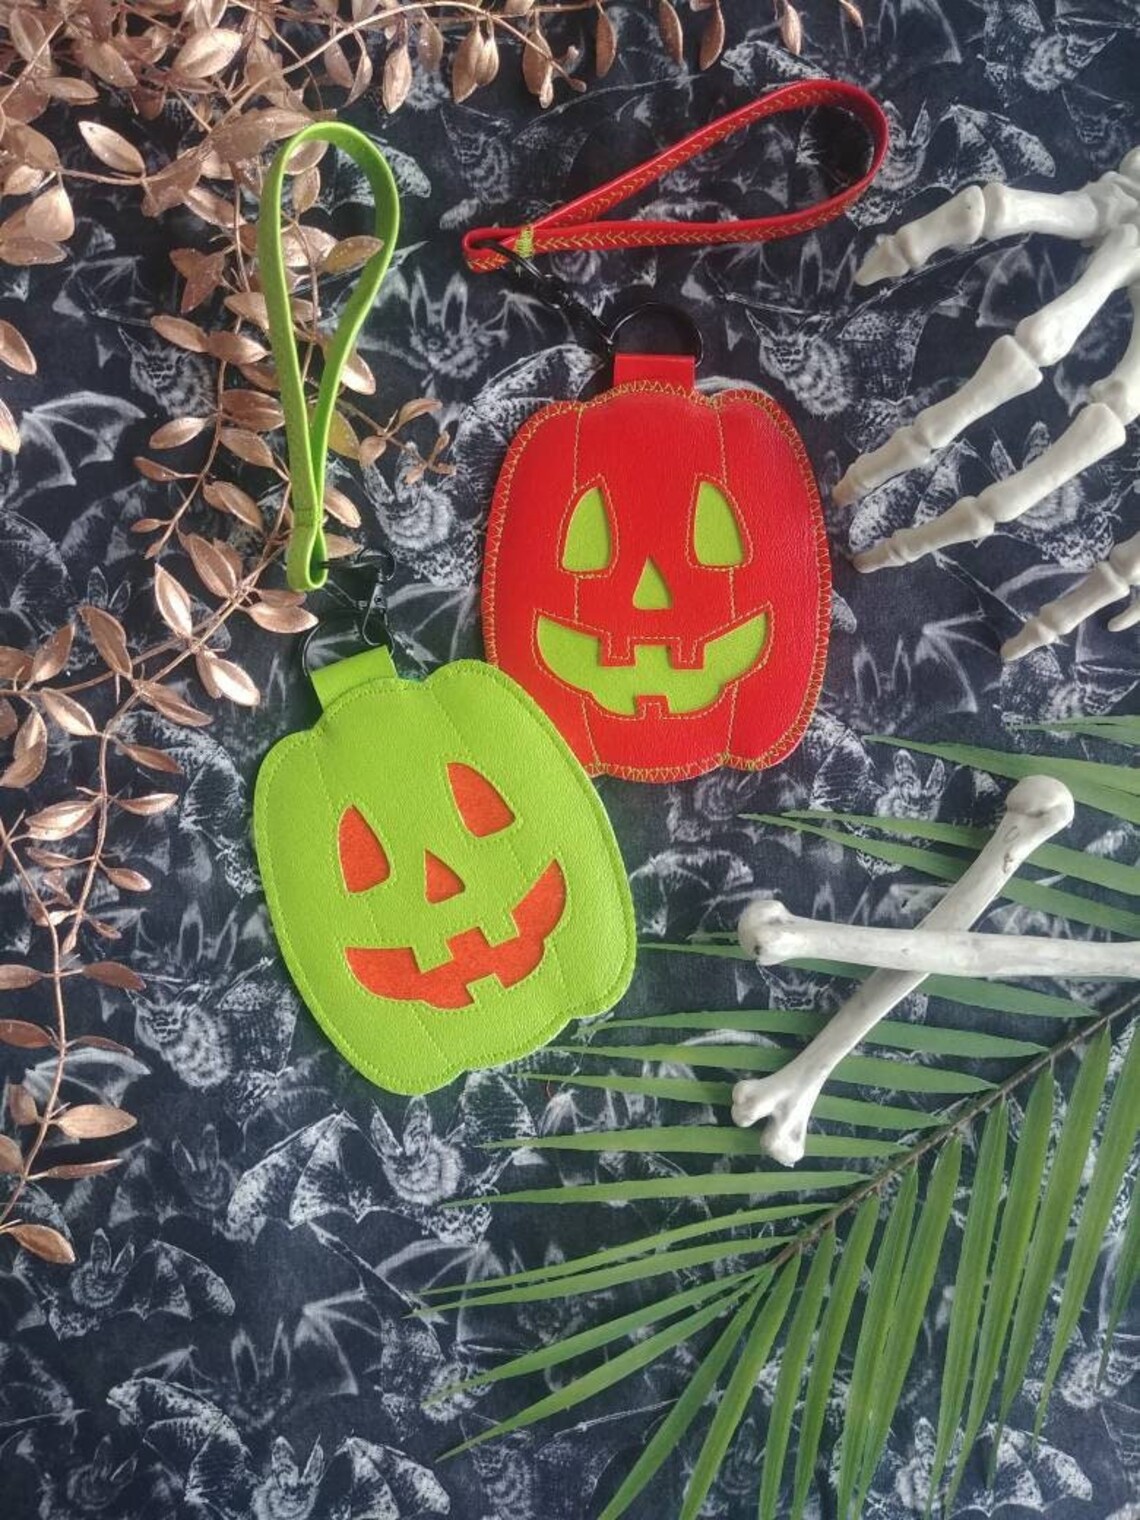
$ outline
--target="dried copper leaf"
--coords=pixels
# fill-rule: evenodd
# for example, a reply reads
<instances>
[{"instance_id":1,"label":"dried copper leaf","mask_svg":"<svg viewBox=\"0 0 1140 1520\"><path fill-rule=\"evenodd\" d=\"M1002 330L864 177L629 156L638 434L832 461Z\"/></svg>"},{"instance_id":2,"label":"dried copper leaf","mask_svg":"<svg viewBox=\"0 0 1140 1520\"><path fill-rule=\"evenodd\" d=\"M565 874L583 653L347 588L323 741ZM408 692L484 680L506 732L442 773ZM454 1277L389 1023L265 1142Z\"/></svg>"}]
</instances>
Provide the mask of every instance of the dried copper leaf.
<instances>
[{"instance_id":1,"label":"dried copper leaf","mask_svg":"<svg viewBox=\"0 0 1140 1520\"><path fill-rule=\"evenodd\" d=\"M222 428L219 434L220 442L233 454L247 463L266 468L272 468L274 463L272 452L263 439L254 432L240 428Z\"/></svg>"},{"instance_id":2,"label":"dried copper leaf","mask_svg":"<svg viewBox=\"0 0 1140 1520\"><path fill-rule=\"evenodd\" d=\"M54 1042L51 1031L43 1027L27 1021L11 1019L0 1019L0 1042L19 1048L29 1049L50 1047Z\"/></svg>"},{"instance_id":3,"label":"dried copper leaf","mask_svg":"<svg viewBox=\"0 0 1140 1520\"><path fill-rule=\"evenodd\" d=\"M143 978L130 967L119 962L107 960L86 964L82 969L83 976L100 984L123 990L136 991L142 990L145 985Z\"/></svg>"},{"instance_id":4,"label":"dried copper leaf","mask_svg":"<svg viewBox=\"0 0 1140 1520\"><path fill-rule=\"evenodd\" d=\"M4 135L4 150L23 163L48 173L57 173L61 167L58 153L54 145L46 135L25 123L10 122Z\"/></svg>"},{"instance_id":5,"label":"dried copper leaf","mask_svg":"<svg viewBox=\"0 0 1140 1520\"><path fill-rule=\"evenodd\" d=\"M469 97L478 86L477 67L483 44L482 33L477 24L473 24L459 44L452 59L451 80L452 97L457 102L461 102Z\"/></svg>"},{"instance_id":6,"label":"dried copper leaf","mask_svg":"<svg viewBox=\"0 0 1140 1520\"><path fill-rule=\"evenodd\" d=\"M37 366L35 358L25 339L16 327L9 322L0 320L0 360L12 370L25 375L32 375L36 373Z\"/></svg>"},{"instance_id":7,"label":"dried copper leaf","mask_svg":"<svg viewBox=\"0 0 1140 1520\"><path fill-rule=\"evenodd\" d=\"M191 441L209 426L211 419L207 417L181 417L161 425L150 437L149 446L160 451L178 448Z\"/></svg>"},{"instance_id":8,"label":"dried copper leaf","mask_svg":"<svg viewBox=\"0 0 1140 1520\"><path fill-rule=\"evenodd\" d=\"M428 414L438 410L441 404L438 399L427 397L420 397L407 402L398 410L392 429L398 430L422 415Z\"/></svg>"},{"instance_id":9,"label":"dried copper leaf","mask_svg":"<svg viewBox=\"0 0 1140 1520\"><path fill-rule=\"evenodd\" d=\"M183 726L194 727L207 726L212 720L210 716L194 706L170 688L156 682L140 681L135 688L147 702L171 721ZM128 799L118 799L120 805L131 811L137 810L128 805Z\"/></svg>"},{"instance_id":10,"label":"dried copper leaf","mask_svg":"<svg viewBox=\"0 0 1140 1520\"><path fill-rule=\"evenodd\" d=\"M248 111L241 116L214 129L209 138L214 150L222 159L234 162L256 157L272 142L290 136L309 124L311 118L306 113L275 107Z\"/></svg>"},{"instance_id":11,"label":"dried copper leaf","mask_svg":"<svg viewBox=\"0 0 1140 1520\"><path fill-rule=\"evenodd\" d=\"M13 760L0 777L0 785L12 787L27 787L40 775L46 762L47 752L47 740L46 727L40 714L36 711L30 711L17 733L13 750Z\"/></svg>"},{"instance_id":12,"label":"dried copper leaf","mask_svg":"<svg viewBox=\"0 0 1140 1520\"><path fill-rule=\"evenodd\" d=\"M0 741L7 740L16 732L19 722L15 708L7 698L0 697Z\"/></svg>"},{"instance_id":13,"label":"dried copper leaf","mask_svg":"<svg viewBox=\"0 0 1140 1520\"><path fill-rule=\"evenodd\" d=\"M207 339L207 351L211 356L224 362L237 365L244 364L253 364L266 357L268 351L265 346L254 339L242 334L231 332L210 333Z\"/></svg>"},{"instance_id":14,"label":"dried copper leaf","mask_svg":"<svg viewBox=\"0 0 1140 1520\"><path fill-rule=\"evenodd\" d=\"M716 62L723 50L725 39L725 24L719 0L715 2L701 38L699 53L699 66L701 70L706 70Z\"/></svg>"},{"instance_id":15,"label":"dried copper leaf","mask_svg":"<svg viewBox=\"0 0 1140 1520\"><path fill-rule=\"evenodd\" d=\"M106 1172L122 1164L123 1157L114 1157L101 1160L77 1163L62 1163L45 1169L37 1174L37 1180L76 1180Z\"/></svg>"},{"instance_id":16,"label":"dried copper leaf","mask_svg":"<svg viewBox=\"0 0 1140 1520\"><path fill-rule=\"evenodd\" d=\"M145 174L145 164L139 151L121 134L102 124L94 121L79 121L79 130L91 152L106 166L123 173L141 176Z\"/></svg>"},{"instance_id":17,"label":"dried copper leaf","mask_svg":"<svg viewBox=\"0 0 1140 1520\"><path fill-rule=\"evenodd\" d=\"M256 706L260 703L261 693L256 684L244 669L235 663L208 650L202 652L207 658L213 684L218 693L241 705Z\"/></svg>"},{"instance_id":18,"label":"dried copper leaf","mask_svg":"<svg viewBox=\"0 0 1140 1520\"><path fill-rule=\"evenodd\" d=\"M63 1235L52 1227L26 1222L20 1222L7 1226L5 1231L30 1253L46 1261L57 1264L73 1264L76 1258L73 1248Z\"/></svg>"},{"instance_id":19,"label":"dried copper leaf","mask_svg":"<svg viewBox=\"0 0 1140 1520\"><path fill-rule=\"evenodd\" d=\"M183 318L162 314L151 317L151 327L169 342L179 347L193 352L202 353L207 352L208 342L207 334L202 328Z\"/></svg>"},{"instance_id":20,"label":"dried copper leaf","mask_svg":"<svg viewBox=\"0 0 1140 1520\"><path fill-rule=\"evenodd\" d=\"M21 57L28 63L42 63L47 34L39 18L31 11L23 7L14 7L9 10L7 18L11 39Z\"/></svg>"},{"instance_id":21,"label":"dried copper leaf","mask_svg":"<svg viewBox=\"0 0 1140 1520\"><path fill-rule=\"evenodd\" d=\"M32 838L42 841L58 841L71 836L87 825L95 816L98 809L98 802L80 798L53 804L31 815L26 821L26 826Z\"/></svg>"},{"instance_id":22,"label":"dried copper leaf","mask_svg":"<svg viewBox=\"0 0 1140 1520\"><path fill-rule=\"evenodd\" d=\"M221 401L225 415L241 427L257 432L266 432L275 430L284 425L284 414L280 403L274 398L259 392L237 388L223 390Z\"/></svg>"},{"instance_id":23,"label":"dried copper leaf","mask_svg":"<svg viewBox=\"0 0 1140 1520\"><path fill-rule=\"evenodd\" d=\"M798 56L802 52L803 40L803 24L801 14L789 0L782 0L782 9L779 25L781 40L791 53Z\"/></svg>"},{"instance_id":24,"label":"dried copper leaf","mask_svg":"<svg viewBox=\"0 0 1140 1520\"><path fill-rule=\"evenodd\" d=\"M242 291L225 296L224 305L235 314L252 322L262 330L267 332L269 324L267 307L265 298L260 292Z\"/></svg>"},{"instance_id":25,"label":"dried copper leaf","mask_svg":"<svg viewBox=\"0 0 1140 1520\"><path fill-rule=\"evenodd\" d=\"M68 1042L68 1049L86 1047L104 1050L114 1053L127 1054L132 1054L131 1048L117 1041L101 1035L84 1035Z\"/></svg>"},{"instance_id":26,"label":"dried copper leaf","mask_svg":"<svg viewBox=\"0 0 1140 1520\"><path fill-rule=\"evenodd\" d=\"M254 499L245 491L229 482L215 481L206 484L203 489L203 496L207 503L219 510L228 513L257 531L263 529L263 521L261 513Z\"/></svg>"},{"instance_id":27,"label":"dried copper leaf","mask_svg":"<svg viewBox=\"0 0 1140 1520\"><path fill-rule=\"evenodd\" d=\"M595 72L599 78L607 76L616 58L617 42L615 28L607 12L599 6L595 27Z\"/></svg>"},{"instance_id":28,"label":"dried copper leaf","mask_svg":"<svg viewBox=\"0 0 1140 1520\"><path fill-rule=\"evenodd\" d=\"M224 279L226 256L225 252L208 255L191 248L174 249L170 254L171 261L186 282L180 306L183 313L192 310L208 298Z\"/></svg>"},{"instance_id":29,"label":"dried copper leaf","mask_svg":"<svg viewBox=\"0 0 1140 1520\"><path fill-rule=\"evenodd\" d=\"M33 658L29 679L32 684L51 679L57 675L66 667L71 650L74 634L74 626L69 623L61 626L36 652Z\"/></svg>"},{"instance_id":30,"label":"dried copper leaf","mask_svg":"<svg viewBox=\"0 0 1140 1520\"><path fill-rule=\"evenodd\" d=\"M152 883L146 876L139 872L129 868L104 866L103 871L108 880L119 889L134 892L144 892L150 890Z\"/></svg>"},{"instance_id":31,"label":"dried copper leaf","mask_svg":"<svg viewBox=\"0 0 1140 1520\"><path fill-rule=\"evenodd\" d=\"M88 81L77 78L60 76L50 76L42 79L40 83L45 92L54 99L76 105L85 105L95 103L99 98L99 90Z\"/></svg>"},{"instance_id":32,"label":"dried copper leaf","mask_svg":"<svg viewBox=\"0 0 1140 1520\"><path fill-rule=\"evenodd\" d=\"M497 77L500 65L499 50L493 29L489 29L483 36L481 50L476 66L476 83L481 87L488 85Z\"/></svg>"},{"instance_id":33,"label":"dried copper leaf","mask_svg":"<svg viewBox=\"0 0 1140 1520\"><path fill-rule=\"evenodd\" d=\"M230 64L243 45L243 37L239 31L221 28L216 28L198 33L183 45L173 59L172 69L191 78L204 79L220 72Z\"/></svg>"},{"instance_id":34,"label":"dried copper leaf","mask_svg":"<svg viewBox=\"0 0 1140 1520\"><path fill-rule=\"evenodd\" d=\"M144 768L172 775L182 775L183 771L178 762L168 753L148 745L129 743L118 741L118 750Z\"/></svg>"},{"instance_id":35,"label":"dried copper leaf","mask_svg":"<svg viewBox=\"0 0 1140 1520\"><path fill-rule=\"evenodd\" d=\"M331 516L348 528L353 529L361 527L361 515L355 504L334 486L326 484L324 494L324 506Z\"/></svg>"},{"instance_id":36,"label":"dried copper leaf","mask_svg":"<svg viewBox=\"0 0 1140 1520\"><path fill-rule=\"evenodd\" d=\"M128 650L125 632L121 624L114 616L102 609L86 603L80 607L79 611L97 650L110 669L121 676L130 677L132 670L132 663Z\"/></svg>"},{"instance_id":37,"label":"dried copper leaf","mask_svg":"<svg viewBox=\"0 0 1140 1520\"><path fill-rule=\"evenodd\" d=\"M352 88L353 80L353 70L344 51L339 42L333 40L324 48L323 59L330 81L339 87L348 90Z\"/></svg>"},{"instance_id":38,"label":"dried copper leaf","mask_svg":"<svg viewBox=\"0 0 1140 1520\"><path fill-rule=\"evenodd\" d=\"M20 1127L37 1123L39 1119L39 1111L35 1101L30 1092L22 1084L16 1083L8 1086L8 1107L13 1123Z\"/></svg>"},{"instance_id":39,"label":"dried copper leaf","mask_svg":"<svg viewBox=\"0 0 1140 1520\"><path fill-rule=\"evenodd\" d=\"M23 1168L23 1155L18 1145L9 1137L5 1135L0 1135L0 1173L9 1174L19 1174Z\"/></svg>"},{"instance_id":40,"label":"dried copper leaf","mask_svg":"<svg viewBox=\"0 0 1140 1520\"><path fill-rule=\"evenodd\" d=\"M527 42L522 51L522 72L528 91L539 99L540 104L545 108L552 101L553 83L553 73L552 56L549 45L536 15L532 20Z\"/></svg>"},{"instance_id":41,"label":"dried copper leaf","mask_svg":"<svg viewBox=\"0 0 1140 1520\"><path fill-rule=\"evenodd\" d=\"M283 634L292 634L306 631L316 625L319 619L305 608L296 606L286 607L273 606L261 601L244 609L257 625L271 632Z\"/></svg>"},{"instance_id":42,"label":"dried copper leaf","mask_svg":"<svg viewBox=\"0 0 1140 1520\"><path fill-rule=\"evenodd\" d=\"M359 454L359 463L362 469L367 469L383 455L388 446L389 439L382 435L370 435L361 442Z\"/></svg>"},{"instance_id":43,"label":"dried copper leaf","mask_svg":"<svg viewBox=\"0 0 1140 1520\"><path fill-rule=\"evenodd\" d=\"M355 460L359 458L359 440L353 428L339 408L335 408L331 416L328 437L328 445L330 450L344 457Z\"/></svg>"},{"instance_id":44,"label":"dried copper leaf","mask_svg":"<svg viewBox=\"0 0 1140 1520\"><path fill-rule=\"evenodd\" d=\"M401 42L391 48L385 61L381 91L383 104L389 113L395 113L404 102L411 88L413 77L410 55L406 42Z\"/></svg>"},{"instance_id":45,"label":"dried copper leaf","mask_svg":"<svg viewBox=\"0 0 1140 1520\"><path fill-rule=\"evenodd\" d=\"M421 13L416 30L417 60L422 68L433 73L439 69L444 49L443 35L438 26L425 14Z\"/></svg>"},{"instance_id":46,"label":"dried copper leaf","mask_svg":"<svg viewBox=\"0 0 1140 1520\"><path fill-rule=\"evenodd\" d=\"M355 541L338 534L328 533L325 538L326 557L330 560L350 557L356 553L359 547Z\"/></svg>"},{"instance_id":47,"label":"dried copper leaf","mask_svg":"<svg viewBox=\"0 0 1140 1520\"><path fill-rule=\"evenodd\" d=\"M116 88L130 89L138 84L137 76L122 55L110 41L80 41L75 46L76 59L82 66Z\"/></svg>"},{"instance_id":48,"label":"dried copper leaf","mask_svg":"<svg viewBox=\"0 0 1140 1520\"><path fill-rule=\"evenodd\" d=\"M179 472L168 466L143 456L135 456L133 462L136 468L145 478L158 483L171 483L182 479L193 478L184 472Z\"/></svg>"},{"instance_id":49,"label":"dried copper leaf","mask_svg":"<svg viewBox=\"0 0 1140 1520\"><path fill-rule=\"evenodd\" d=\"M29 987L43 979L43 973L30 966L17 963L2 963L0 967L0 991L17 990Z\"/></svg>"},{"instance_id":50,"label":"dried copper leaf","mask_svg":"<svg viewBox=\"0 0 1140 1520\"><path fill-rule=\"evenodd\" d=\"M675 63L679 65L683 63L683 31L677 11L669 0L658 0L657 15L659 31L668 53Z\"/></svg>"},{"instance_id":51,"label":"dried copper leaf","mask_svg":"<svg viewBox=\"0 0 1140 1520\"><path fill-rule=\"evenodd\" d=\"M320 272L328 274L340 274L356 269L385 247L381 239L367 235L357 235L340 240L330 247L320 262Z\"/></svg>"},{"instance_id":52,"label":"dried copper leaf","mask_svg":"<svg viewBox=\"0 0 1140 1520\"><path fill-rule=\"evenodd\" d=\"M149 817L159 815L178 803L178 793L150 793L139 797L125 798L121 797L116 799L117 805L132 815Z\"/></svg>"},{"instance_id":53,"label":"dried copper leaf","mask_svg":"<svg viewBox=\"0 0 1140 1520\"><path fill-rule=\"evenodd\" d=\"M860 30L864 30L865 22L862 13L853 0L839 0L840 7L844 15Z\"/></svg>"},{"instance_id":54,"label":"dried copper leaf","mask_svg":"<svg viewBox=\"0 0 1140 1520\"><path fill-rule=\"evenodd\" d=\"M18 453L20 446L19 427L8 406L0 398L0 450L13 454Z\"/></svg>"},{"instance_id":55,"label":"dried copper leaf","mask_svg":"<svg viewBox=\"0 0 1140 1520\"><path fill-rule=\"evenodd\" d=\"M48 689L41 693L41 700L45 711L65 732L76 737L90 737L96 735L98 731L90 714L82 704L65 693Z\"/></svg>"},{"instance_id":56,"label":"dried copper leaf","mask_svg":"<svg viewBox=\"0 0 1140 1520\"><path fill-rule=\"evenodd\" d=\"M160 615L173 632L188 639L193 634L193 615L190 597L178 581L162 565L156 565L154 575L154 588L156 602Z\"/></svg>"},{"instance_id":57,"label":"dried copper leaf","mask_svg":"<svg viewBox=\"0 0 1140 1520\"><path fill-rule=\"evenodd\" d=\"M230 596L237 590L238 578L230 563L214 543L196 534L187 534L182 537L182 542L198 574L208 589L216 595L225 598Z\"/></svg>"},{"instance_id":58,"label":"dried copper leaf","mask_svg":"<svg viewBox=\"0 0 1140 1520\"><path fill-rule=\"evenodd\" d=\"M70 198L62 186L57 184L42 193L26 209L25 226L31 237L51 243L64 242L73 235L75 228L74 214Z\"/></svg>"},{"instance_id":59,"label":"dried copper leaf","mask_svg":"<svg viewBox=\"0 0 1140 1520\"><path fill-rule=\"evenodd\" d=\"M124 1110L109 1105L93 1104L82 1104L66 1110L54 1120L55 1125L71 1139L100 1139L122 1133L134 1127L136 1123L135 1118Z\"/></svg>"}]
</instances>

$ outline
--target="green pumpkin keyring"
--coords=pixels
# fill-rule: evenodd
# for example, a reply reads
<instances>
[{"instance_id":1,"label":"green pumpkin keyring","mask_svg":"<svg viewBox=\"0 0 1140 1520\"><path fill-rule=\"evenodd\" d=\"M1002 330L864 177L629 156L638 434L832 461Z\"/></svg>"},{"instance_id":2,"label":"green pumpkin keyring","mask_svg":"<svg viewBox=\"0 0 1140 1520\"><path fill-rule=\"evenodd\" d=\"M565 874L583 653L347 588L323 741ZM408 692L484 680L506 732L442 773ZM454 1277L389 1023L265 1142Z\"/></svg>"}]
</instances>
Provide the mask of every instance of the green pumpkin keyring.
<instances>
[{"instance_id":1,"label":"green pumpkin keyring","mask_svg":"<svg viewBox=\"0 0 1140 1520\"><path fill-rule=\"evenodd\" d=\"M388 648L372 648L314 671L312 680L323 711L314 726L275 743L259 769L254 798L254 840L273 927L292 978L319 1024L348 1061L378 1085L405 1094L425 1093L468 1069L496 1065L529 1053L557 1033L570 1018L597 1014L622 996L632 973L635 944L632 906L623 861L595 789L550 720L509 676L481 661L453 661L421 682L400 679ZM282 383L294 504L293 533L287 555L290 585L305 589L324 580L321 522L325 449L340 373L391 255L398 214L392 176L374 146L350 127L324 123L305 129L281 149L266 182L265 212L258 237L273 349ZM284 167L298 145L315 137L345 148L367 173L378 199L377 229L386 245L368 262L328 350L316 408L309 420L292 331L278 221Z\"/></svg>"},{"instance_id":2,"label":"green pumpkin keyring","mask_svg":"<svg viewBox=\"0 0 1140 1520\"><path fill-rule=\"evenodd\" d=\"M323 585L327 576L323 522L323 502L329 433L342 372L388 268L399 232L400 212L397 185L385 158L365 135L345 123L323 122L306 127L289 140L277 154L264 182L257 238L257 252L269 323L269 332L284 413L290 467L293 528L285 560L290 588L306 592ZM302 144L319 140L346 151L368 178L375 202L375 235L383 245L365 264L326 351L316 405L309 415L293 332L281 230L281 199L288 162Z\"/></svg>"}]
</instances>

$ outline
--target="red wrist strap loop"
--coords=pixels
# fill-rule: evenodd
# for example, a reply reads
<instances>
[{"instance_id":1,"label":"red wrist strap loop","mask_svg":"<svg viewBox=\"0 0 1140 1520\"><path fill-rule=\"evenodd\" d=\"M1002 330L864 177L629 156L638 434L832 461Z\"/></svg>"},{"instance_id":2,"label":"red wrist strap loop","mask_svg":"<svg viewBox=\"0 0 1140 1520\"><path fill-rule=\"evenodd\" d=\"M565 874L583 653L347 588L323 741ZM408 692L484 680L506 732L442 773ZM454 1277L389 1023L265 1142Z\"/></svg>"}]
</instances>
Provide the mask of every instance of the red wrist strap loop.
<instances>
[{"instance_id":1,"label":"red wrist strap loop","mask_svg":"<svg viewBox=\"0 0 1140 1520\"><path fill-rule=\"evenodd\" d=\"M809 231L839 216L867 189L881 166L888 147L889 126L881 106L868 92L850 83L824 79L810 79L776 87L750 103L707 124L648 161L524 226L469 229L462 239L463 253L472 272L499 270L509 261L492 246L500 242L522 257L568 250L762 242ZM873 149L871 163L863 176L832 196L806 208L753 219L704 222L597 219L668 172L755 122L776 115L819 106L836 107L853 115L869 133Z\"/></svg>"}]
</instances>

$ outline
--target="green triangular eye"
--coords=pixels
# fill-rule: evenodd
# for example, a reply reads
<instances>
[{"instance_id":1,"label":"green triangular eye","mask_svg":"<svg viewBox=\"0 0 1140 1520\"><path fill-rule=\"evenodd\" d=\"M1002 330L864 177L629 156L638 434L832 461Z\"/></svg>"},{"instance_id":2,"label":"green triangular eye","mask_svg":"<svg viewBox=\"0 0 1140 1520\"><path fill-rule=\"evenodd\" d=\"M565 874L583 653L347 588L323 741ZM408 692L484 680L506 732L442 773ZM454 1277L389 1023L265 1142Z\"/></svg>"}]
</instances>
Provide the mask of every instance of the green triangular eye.
<instances>
[{"instance_id":1,"label":"green triangular eye","mask_svg":"<svg viewBox=\"0 0 1140 1520\"><path fill-rule=\"evenodd\" d=\"M721 490L713 482L705 481L699 486L694 523L694 551L698 562L707 566L730 567L742 565L746 558L746 548L738 520L732 506Z\"/></svg>"},{"instance_id":2,"label":"green triangular eye","mask_svg":"<svg viewBox=\"0 0 1140 1520\"><path fill-rule=\"evenodd\" d=\"M672 604L672 597L663 575L653 559L649 557L646 561L633 596L633 605L640 610L657 610L670 608Z\"/></svg>"},{"instance_id":3,"label":"green triangular eye","mask_svg":"<svg viewBox=\"0 0 1140 1520\"><path fill-rule=\"evenodd\" d=\"M562 566L569 571L590 572L606 569L610 563L612 551L611 529L604 496L598 487L592 487L582 494L574 508L567 531L562 556Z\"/></svg>"}]
</instances>

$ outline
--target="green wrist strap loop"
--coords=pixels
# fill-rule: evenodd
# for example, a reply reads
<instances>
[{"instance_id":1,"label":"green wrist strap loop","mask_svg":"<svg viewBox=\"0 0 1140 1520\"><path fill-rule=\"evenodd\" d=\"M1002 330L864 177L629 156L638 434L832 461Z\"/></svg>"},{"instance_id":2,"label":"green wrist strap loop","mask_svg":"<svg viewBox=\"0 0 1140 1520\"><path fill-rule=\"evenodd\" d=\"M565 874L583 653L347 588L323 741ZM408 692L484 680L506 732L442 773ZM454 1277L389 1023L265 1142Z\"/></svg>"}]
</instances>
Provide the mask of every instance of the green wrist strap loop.
<instances>
[{"instance_id":1,"label":"green wrist strap loop","mask_svg":"<svg viewBox=\"0 0 1140 1520\"><path fill-rule=\"evenodd\" d=\"M328 439L342 371L387 270L399 232L399 197L389 164L367 136L347 124L321 121L301 130L280 148L265 179L257 242L262 288L268 312L269 337L276 366L286 427L293 523L286 554L287 580L292 589L305 592L323 585L327 577L323 506ZM281 214L282 189L287 165L297 148L310 141L325 141L347 153L367 176L375 202L375 234L384 246L366 262L324 355L323 371L315 405L309 416L295 340L282 243Z\"/></svg>"}]
</instances>

